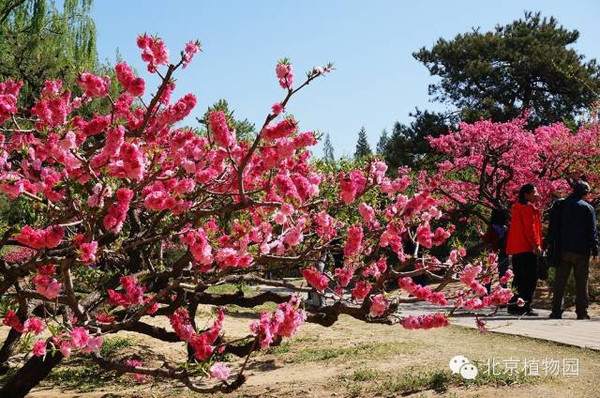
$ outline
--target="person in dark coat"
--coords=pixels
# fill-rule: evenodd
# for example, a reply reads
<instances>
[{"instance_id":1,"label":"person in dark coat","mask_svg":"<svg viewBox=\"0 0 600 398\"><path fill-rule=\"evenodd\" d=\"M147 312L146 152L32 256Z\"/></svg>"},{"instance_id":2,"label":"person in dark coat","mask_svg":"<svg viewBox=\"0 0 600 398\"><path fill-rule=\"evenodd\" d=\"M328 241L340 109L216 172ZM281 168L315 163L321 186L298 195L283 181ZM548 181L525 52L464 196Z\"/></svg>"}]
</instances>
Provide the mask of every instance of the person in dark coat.
<instances>
[{"instance_id":1,"label":"person in dark coat","mask_svg":"<svg viewBox=\"0 0 600 398\"><path fill-rule=\"evenodd\" d=\"M553 297L553 307L550 318L557 319L562 318L562 307L565 287L572 269L574 274L576 289L576 307L577 319L591 319L587 313L588 303L588 290L589 264L591 256L598 256L598 243L596 214L595 209L584 199L590 192L590 186L584 181L578 181L573 184L573 193L569 196L555 205L551 217L549 234L554 241L554 248L556 260L556 273Z\"/></svg>"}]
</instances>

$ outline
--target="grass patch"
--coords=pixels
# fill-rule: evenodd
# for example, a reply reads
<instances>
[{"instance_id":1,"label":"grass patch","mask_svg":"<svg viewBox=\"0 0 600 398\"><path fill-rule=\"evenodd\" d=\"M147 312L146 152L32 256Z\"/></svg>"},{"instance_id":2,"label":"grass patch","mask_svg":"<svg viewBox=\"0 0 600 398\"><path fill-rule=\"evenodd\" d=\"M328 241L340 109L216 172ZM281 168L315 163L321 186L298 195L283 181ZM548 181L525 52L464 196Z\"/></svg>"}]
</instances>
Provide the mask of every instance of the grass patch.
<instances>
[{"instance_id":1,"label":"grass patch","mask_svg":"<svg viewBox=\"0 0 600 398\"><path fill-rule=\"evenodd\" d=\"M269 347L267 351L264 353L268 354L279 355L283 354L288 353L290 352L292 348L290 343L286 341L284 341L284 342L277 346L273 346Z\"/></svg>"},{"instance_id":2,"label":"grass patch","mask_svg":"<svg viewBox=\"0 0 600 398\"><path fill-rule=\"evenodd\" d=\"M374 344L359 344L352 347L328 347L323 344L321 348L316 348L314 344L309 347L299 347L295 349L294 342L291 342L291 349L286 351L290 353L283 360L287 363L310 362L315 362L326 361L336 359L356 359L383 358L403 353L407 353L414 349L410 344L401 342Z\"/></svg>"},{"instance_id":3,"label":"grass patch","mask_svg":"<svg viewBox=\"0 0 600 398\"><path fill-rule=\"evenodd\" d=\"M358 369L349 375L339 376L349 396L357 397L366 394L371 394L387 396L406 395L431 391L438 393L446 393L450 387L461 387L465 388L486 386L495 387L502 387L536 383L549 377L527 376L522 372L509 373L502 371L495 374L482 372L473 380L467 380L458 375L453 374L448 370L438 370L409 367L400 374L372 369ZM479 369L485 369L480 363L476 363Z\"/></svg>"},{"instance_id":4,"label":"grass patch","mask_svg":"<svg viewBox=\"0 0 600 398\"><path fill-rule=\"evenodd\" d=\"M136 343L134 339L130 337L114 337L112 338L105 338L102 345L100 352L101 356L105 358L110 358L114 356L118 353L125 348L130 347L135 345Z\"/></svg>"},{"instance_id":5,"label":"grass patch","mask_svg":"<svg viewBox=\"0 0 600 398\"><path fill-rule=\"evenodd\" d=\"M292 341L299 343L305 342L312 343L316 342L320 340L320 336L317 334L310 335L308 334L303 336L294 337Z\"/></svg>"},{"instance_id":6,"label":"grass patch","mask_svg":"<svg viewBox=\"0 0 600 398\"><path fill-rule=\"evenodd\" d=\"M60 366L54 369L45 381L50 384L77 391L82 393L94 391L95 389L104 387L113 384L117 382L122 383L116 373L104 370L95 364L69 364Z\"/></svg>"},{"instance_id":7,"label":"grass patch","mask_svg":"<svg viewBox=\"0 0 600 398\"><path fill-rule=\"evenodd\" d=\"M225 283L227 284L214 285L207 288L205 292L212 294L231 294L235 293L241 289L245 296L250 296L255 295L259 289L255 286L253 286L246 284L239 284Z\"/></svg>"},{"instance_id":8,"label":"grass patch","mask_svg":"<svg viewBox=\"0 0 600 398\"><path fill-rule=\"evenodd\" d=\"M235 316L236 314L242 316L250 314L255 315L253 314L258 314L261 312L274 312L277 308L277 304L273 302L267 302L260 305L251 308L243 307L233 304L227 305L228 314Z\"/></svg>"},{"instance_id":9,"label":"grass patch","mask_svg":"<svg viewBox=\"0 0 600 398\"><path fill-rule=\"evenodd\" d=\"M347 382L348 381L363 382L376 380L381 377L381 373L373 369L358 369L352 373L349 377L343 377L343 380Z\"/></svg>"}]
</instances>

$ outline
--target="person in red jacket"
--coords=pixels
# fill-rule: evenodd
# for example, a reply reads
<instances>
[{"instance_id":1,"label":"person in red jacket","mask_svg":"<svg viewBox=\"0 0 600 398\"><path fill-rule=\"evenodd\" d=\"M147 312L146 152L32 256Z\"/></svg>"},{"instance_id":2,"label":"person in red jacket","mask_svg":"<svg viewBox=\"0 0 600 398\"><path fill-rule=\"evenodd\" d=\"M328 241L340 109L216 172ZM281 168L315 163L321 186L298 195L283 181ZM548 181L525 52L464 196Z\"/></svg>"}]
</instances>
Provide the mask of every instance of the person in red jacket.
<instances>
[{"instance_id":1,"label":"person in red jacket","mask_svg":"<svg viewBox=\"0 0 600 398\"><path fill-rule=\"evenodd\" d=\"M533 184L527 184L520 188L518 202L514 204L511 210L511 220L508 233L506 250L508 255L512 255L512 263L514 275L513 286L516 290L516 294L509 304L508 310L509 314L535 316L539 314L531 309L531 304L537 283L538 267L538 257L542 252L542 237L541 212L534 206L539 199L538 191ZM517 304L518 299L522 299L526 304L520 308Z\"/></svg>"}]
</instances>

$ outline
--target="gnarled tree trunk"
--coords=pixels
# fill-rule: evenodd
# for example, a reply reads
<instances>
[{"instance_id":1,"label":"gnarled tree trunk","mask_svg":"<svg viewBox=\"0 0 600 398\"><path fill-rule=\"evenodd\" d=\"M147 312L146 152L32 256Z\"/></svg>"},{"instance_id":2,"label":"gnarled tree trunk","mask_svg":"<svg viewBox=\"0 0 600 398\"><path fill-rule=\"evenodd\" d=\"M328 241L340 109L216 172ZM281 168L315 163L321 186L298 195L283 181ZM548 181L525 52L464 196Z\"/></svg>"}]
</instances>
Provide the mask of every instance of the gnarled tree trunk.
<instances>
[{"instance_id":1,"label":"gnarled tree trunk","mask_svg":"<svg viewBox=\"0 0 600 398\"><path fill-rule=\"evenodd\" d=\"M24 397L47 376L56 365L62 360L63 356L60 351L53 352L49 351L45 357L39 357L33 356L18 370L16 374L5 383L0 390L0 397L20 398Z\"/></svg>"}]
</instances>

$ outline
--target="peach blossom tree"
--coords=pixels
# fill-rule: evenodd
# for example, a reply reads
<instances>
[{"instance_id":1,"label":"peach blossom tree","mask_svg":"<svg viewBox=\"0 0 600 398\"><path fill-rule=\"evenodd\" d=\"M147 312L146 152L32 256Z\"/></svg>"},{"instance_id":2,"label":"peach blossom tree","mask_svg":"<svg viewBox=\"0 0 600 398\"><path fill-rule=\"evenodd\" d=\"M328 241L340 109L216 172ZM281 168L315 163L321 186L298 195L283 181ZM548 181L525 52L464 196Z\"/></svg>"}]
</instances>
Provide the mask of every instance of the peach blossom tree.
<instances>
[{"instance_id":1,"label":"peach blossom tree","mask_svg":"<svg viewBox=\"0 0 600 398\"><path fill-rule=\"evenodd\" d=\"M253 352L274 345L295 334L305 321L330 327L344 314L369 323L398 324L408 329L446 326L450 315L459 307L476 311L508 302L513 293L495 284L489 292L484 287L495 271L494 256L466 265L464 249L447 245L454 227L445 222L436 197L426 190L418 190L406 173L390 181L384 163L374 160L363 168L338 173L319 171L307 150L317 142L315 132L300 130L297 120L285 113L293 97L303 88L331 71L332 65L312 68L299 83L289 60L280 61L274 70L284 96L271 107L256 135L240 140L224 112L214 110L206 114L204 129L191 129L182 124L197 104L192 93L172 102L175 72L186 67L200 50L199 41L189 42L174 62L161 38L142 35L136 39L151 78L158 82L155 91L148 95L148 82L124 62L115 66L119 96L110 95L111 78L82 73L77 82L84 94L76 97L58 81L48 81L32 109L20 109L18 98L21 83L10 80L0 83L0 191L11 204L28 211L29 216L7 226L1 237L0 288L5 336L0 355L3 373L15 362L19 366L0 389L1 396L24 396L66 357L78 356L107 370L178 381L197 392L230 392L245 382L244 371ZM122 331L138 333L168 344L186 344L189 355L174 363L144 363L133 358L118 362L100 354L104 337ZM249 323L246 337L231 338L224 332L229 304L252 308L267 302L277 303L276 311L262 313ZM441 312L420 316L402 316L401 304L425 300L444 308ZM256 295L210 293L209 287L227 283L251 283L259 288ZM88 116L81 110L99 100L109 104L110 112ZM196 316L199 305L214 306L216 315L200 322ZM25 335L33 342L18 362L12 361ZM427 273L433 283L426 288L415 283L411 277ZM447 258L436 258L428 252L434 246L447 246ZM332 252L341 253L342 260L336 264L323 260ZM452 281L460 282L453 294L441 291ZM319 306L304 300L308 293L321 299ZM300 283L281 278L282 274L301 277ZM398 281L399 290L387 290L388 282ZM168 328L154 322L160 316L168 320Z\"/></svg>"}]
</instances>

